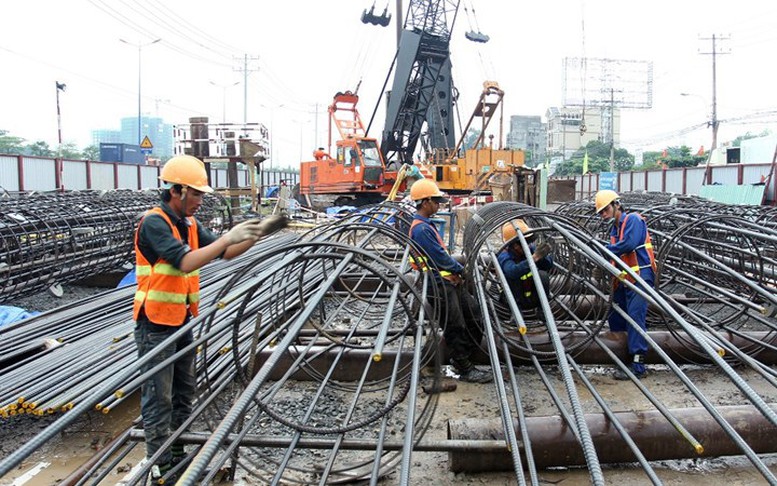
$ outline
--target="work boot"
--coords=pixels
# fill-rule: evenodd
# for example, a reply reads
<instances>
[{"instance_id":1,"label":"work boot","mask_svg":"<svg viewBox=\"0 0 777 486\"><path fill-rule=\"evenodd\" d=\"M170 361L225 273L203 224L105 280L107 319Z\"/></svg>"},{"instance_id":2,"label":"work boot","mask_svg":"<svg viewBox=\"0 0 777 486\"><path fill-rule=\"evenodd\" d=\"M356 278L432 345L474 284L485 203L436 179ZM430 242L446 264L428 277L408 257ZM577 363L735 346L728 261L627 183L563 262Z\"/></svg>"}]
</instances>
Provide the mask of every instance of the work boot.
<instances>
[{"instance_id":1,"label":"work boot","mask_svg":"<svg viewBox=\"0 0 777 486\"><path fill-rule=\"evenodd\" d=\"M460 373L459 380L461 381L475 383L487 383L493 381L493 374L487 371L483 371L473 366L465 372Z\"/></svg>"},{"instance_id":2,"label":"work boot","mask_svg":"<svg viewBox=\"0 0 777 486\"><path fill-rule=\"evenodd\" d=\"M621 381L629 380L631 379L628 374L619 368L613 372L613 379ZM648 374L647 370L643 368L644 369L640 371L632 370L633 375L638 379L644 378Z\"/></svg>"},{"instance_id":3,"label":"work boot","mask_svg":"<svg viewBox=\"0 0 777 486\"><path fill-rule=\"evenodd\" d=\"M451 363L453 366L456 373L459 374L459 380L461 381L477 383L486 383L492 381L493 377L490 371L484 371L479 369L467 358L451 358Z\"/></svg>"}]
</instances>

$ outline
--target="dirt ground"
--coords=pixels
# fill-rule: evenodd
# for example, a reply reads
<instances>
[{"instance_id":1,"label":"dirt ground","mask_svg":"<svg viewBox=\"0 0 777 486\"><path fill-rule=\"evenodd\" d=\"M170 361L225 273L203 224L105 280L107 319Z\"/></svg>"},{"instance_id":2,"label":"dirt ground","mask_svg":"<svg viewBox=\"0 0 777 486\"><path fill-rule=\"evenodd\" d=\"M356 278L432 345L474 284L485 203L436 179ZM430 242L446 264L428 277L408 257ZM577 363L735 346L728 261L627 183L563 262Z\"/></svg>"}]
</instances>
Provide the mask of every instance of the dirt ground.
<instances>
[{"instance_id":1,"label":"dirt ground","mask_svg":"<svg viewBox=\"0 0 777 486\"><path fill-rule=\"evenodd\" d=\"M137 400L129 400L106 416L95 411L48 443L11 473L0 479L0 485L48 486L60 482L128 425L139 415ZM683 459L657 462L653 465L660 479L667 485L706 485L710 484L749 485L769 484L743 456L726 458ZM493 384L480 385L458 382L456 391L441 393L431 427L423 440L443 440L447 438L448 421L476 418L498 419L497 395ZM448 485L517 485L515 472L471 473L454 473L450 471L447 452L415 452L412 458L411 484ZM613 381L606 366L583 367L587 377L615 411L652 410L652 406L633 384ZM747 404L745 397L718 369L706 366L689 365L682 368L715 406ZM643 382L669 409L701 406L693 396L667 368L653 364ZM525 412L530 416L556 415L556 410L536 372L532 367L521 367L516 369ZM0 453L5 456L44 427L51 419L40 420L26 417L0 422ZM630 486L650 483L647 477L638 465L604 465L603 470L606 483ZM539 483L544 484L581 485L592 483L585 468L556 468L539 472ZM121 480L144 456L141 444L118 464L104 484L121 484ZM753 372L743 369L738 369L744 379L768 403L777 403L777 390ZM44 310L73 299L94 293L96 289L66 289L65 299L36 299L38 308L26 307L32 310ZM600 410L577 378L578 389L585 413L596 413ZM559 395L566 396L558 370L550 366L548 370ZM397 469L380 480L379 484L390 486L400 484ZM761 456L769 468L777 475L777 454ZM256 480L239 471L235 485L257 484Z\"/></svg>"}]
</instances>

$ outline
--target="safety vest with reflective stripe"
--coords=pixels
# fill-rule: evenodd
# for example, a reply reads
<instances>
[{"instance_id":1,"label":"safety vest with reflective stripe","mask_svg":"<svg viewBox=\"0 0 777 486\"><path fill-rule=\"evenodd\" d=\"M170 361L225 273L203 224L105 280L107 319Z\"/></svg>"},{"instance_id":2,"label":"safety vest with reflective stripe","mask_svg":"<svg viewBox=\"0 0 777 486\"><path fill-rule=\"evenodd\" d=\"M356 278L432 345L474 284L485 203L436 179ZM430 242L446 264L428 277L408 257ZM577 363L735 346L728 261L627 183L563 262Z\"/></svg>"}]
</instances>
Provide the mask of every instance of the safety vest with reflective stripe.
<instances>
[{"instance_id":1,"label":"safety vest with reflective stripe","mask_svg":"<svg viewBox=\"0 0 777 486\"><path fill-rule=\"evenodd\" d=\"M160 257L153 265L149 262L139 249L139 228L135 236L136 271L137 287L134 299L133 317L137 321L142 307L150 321L156 324L179 326L185 322L188 311L193 316L198 316L199 290L199 270L187 273L181 271ZM188 233L188 246L193 250L199 249L199 243L196 219L189 217L190 225ZM157 207L150 210L145 214L155 214L161 216L169 225L175 238L181 240L180 233L168 216L162 209Z\"/></svg>"},{"instance_id":2,"label":"safety vest with reflective stripe","mask_svg":"<svg viewBox=\"0 0 777 486\"><path fill-rule=\"evenodd\" d=\"M431 268L428 264L428 259L425 255L419 254L415 258L411 255L409 259L410 264L413 269L419 271L427 271ZM439 270L440 277L450 281L456 281L456 277L452 272L444 270ZM421 224L429 224L419 219L414 219L412 223L408 234L412 237L413 228ZM436 229L432 227L437 240L443 249L448 252L447 247Z\"/></svg>"},{"instance_id":3,"label":"safety vest with reflective stripe","mask_svg":"<svg viewBox=\"0 0 777 486\"><path fill-rule=\"evenodd\" d=\"M620 255L619 258L637 274L639 274L641 268L652 268L653 272L656 273L656 266L654 252L649 231L646 230L646 237L644 243L635 248L633 251ZM633 214L635 217L642 218L638 213L628 213L623 219L620 224L618 240L611 234L611 243L614 244L623 239L627 219ZM649 259L649 263L640 267L637 254L639 249L644 249ZM619 280L628 279L631 283L635 280L629 276L624 270L619 275Z\"/></svg>"}]
</instances>

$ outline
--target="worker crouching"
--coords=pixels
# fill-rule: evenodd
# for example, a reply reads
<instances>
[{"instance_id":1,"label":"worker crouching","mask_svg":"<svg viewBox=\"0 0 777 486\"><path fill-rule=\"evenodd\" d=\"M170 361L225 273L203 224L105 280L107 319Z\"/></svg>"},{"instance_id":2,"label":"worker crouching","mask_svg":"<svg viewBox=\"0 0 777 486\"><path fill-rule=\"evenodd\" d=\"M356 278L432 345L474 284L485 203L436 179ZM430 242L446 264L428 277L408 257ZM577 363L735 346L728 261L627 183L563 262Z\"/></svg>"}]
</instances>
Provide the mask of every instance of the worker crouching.
<instances>
[{"instance_id":1,"label":"worker crouching","mask_svg":"<svg viewBox=\"0 0 777 486\"><path fill-rule=\"evenodd\" d=\"M528 225L521 218L505 223L502 227L502 235L505 248L498 254L498 260L500 267L508 282L510 290L520 310L539 309L539 314L544 322L544 315L528 258L534 261L545 294L548 295L550 278L549 272L553 267L550 243L543 242L538 245L534 243L534 235ZM530 257L526 256L518 234L519 232L523 234L530 251Z\"/></svg>"}]
</instances>

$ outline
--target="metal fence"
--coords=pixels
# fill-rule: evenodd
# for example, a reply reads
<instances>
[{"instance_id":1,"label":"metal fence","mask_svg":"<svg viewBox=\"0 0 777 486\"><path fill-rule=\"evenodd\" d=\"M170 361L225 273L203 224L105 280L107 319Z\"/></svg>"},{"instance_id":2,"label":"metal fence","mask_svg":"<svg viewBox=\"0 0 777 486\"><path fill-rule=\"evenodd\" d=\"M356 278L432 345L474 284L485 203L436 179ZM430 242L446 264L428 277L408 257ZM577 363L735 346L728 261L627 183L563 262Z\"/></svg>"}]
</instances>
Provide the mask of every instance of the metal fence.
<instances>
[{"instance_id":1,"label":"metal fence","mask_svg":"<svg viewBox=\"0 0 777 486\"><path fill-rule=\"evenodd\" d=\"M661 170L618 172L616 178L616 189L621 192L637 191L666 192L687 195L699 195L703 184L743 185L764 183L764 178L768 178L771 172L772 164L764 164L730 164L722 166L672 168ZM571 179L576 181L575 191L576 199L586 199L593 196L598 191L600 174L587 174L570 177L562 177L556 179ZM777 199L777 186L772 176L765 190L765 199L767 203L774 204Z\"/></svg>"},{"instance_id":2,"label":"metal fence","mask_svg":"<svg viewBox=\"0 0 777 486\"><path fill-rule=\"evenodd\" d=\"M128 189L139 190L159 187L158 177L161 167L110 162L103 162L84 160L62 160L54 158L18 155L0 155L0 189L9 192L21 192L67 190L97 190ZM262 168L257 174L257 181L264 194L264 188L279 185L282 181L289 185L293 185L299 182L299 172L285 170L270 170ZM215 188L227 188L227 169L211 168L211 181ZM238 187L245 188L249 186L249 172L244 168L238 168Z\"/></svg>"}]
</instances>

